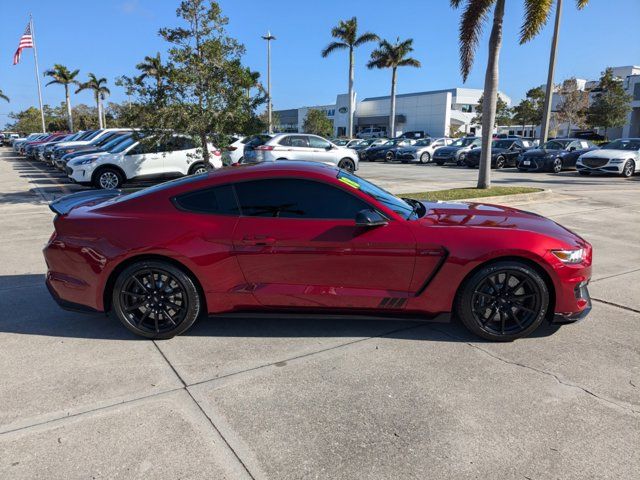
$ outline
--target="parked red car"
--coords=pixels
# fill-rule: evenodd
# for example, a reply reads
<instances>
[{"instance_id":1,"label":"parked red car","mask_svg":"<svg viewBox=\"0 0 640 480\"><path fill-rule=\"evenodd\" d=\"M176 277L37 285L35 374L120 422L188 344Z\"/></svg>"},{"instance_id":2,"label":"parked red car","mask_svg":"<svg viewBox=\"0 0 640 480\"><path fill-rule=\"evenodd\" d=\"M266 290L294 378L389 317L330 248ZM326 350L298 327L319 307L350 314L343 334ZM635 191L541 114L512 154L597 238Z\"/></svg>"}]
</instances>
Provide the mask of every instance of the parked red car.
<instances>
[{"instance_id":1,"label":"parked red car","mask_svg":"<svg viewBox=\"0 0 640 480\"><path fill-rule=\"evenodd\" d=\"M55 231L44 250L48 271L46 283L53 297L65 308L114 313L129 330L148 338L168 338L186 331L200 315L243 311L273 311L371 314L445 321L454 313L472 331L489 340L510 340L530 334L545 320L566 323L585 317L591 307L587 286L591 273L592 248L588 242L548 218L506 207L481 204L425 202L401 199L352 174L322 164L287 161L237 167L171 181L127 195L119 191L88 191L70 195L52 203Z\"/></svg>"}]
</instances>

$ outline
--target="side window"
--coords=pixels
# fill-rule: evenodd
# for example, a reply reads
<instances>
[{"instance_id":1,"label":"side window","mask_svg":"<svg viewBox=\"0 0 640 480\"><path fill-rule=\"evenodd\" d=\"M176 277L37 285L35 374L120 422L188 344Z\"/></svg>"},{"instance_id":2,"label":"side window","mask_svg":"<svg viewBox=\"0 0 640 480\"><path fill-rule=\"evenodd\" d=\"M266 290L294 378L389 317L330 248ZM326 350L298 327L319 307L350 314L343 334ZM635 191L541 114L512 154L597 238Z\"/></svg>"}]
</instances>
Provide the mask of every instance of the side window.
<instances>
[{"instance_id":1,"label":"side window","mask_svg":"<svg viewBox=\"0 0 640 480\"><path fill-rule=\"evenodd\" d=\"M243 216L313 219L346 219L353 220L357 212L364 209L371 208L367 203L348 193L336 187L313 181L296 179L270 179L237 183L235 187L238 195Z\"/></svg>"},{"instance_id":2,"label":"side window","mask_svg":"<svg viewBox=\"0 0 640 480\"><path fill-rule=\"evenodd\" d=\"M239 210L231 184L226 186L216 187L183 194L175 198L175 203L180 209L196 213L202 213L226 215L239 215Z\"/></svg>"},{"instance_id":3,"label":"side window","mask_svg":"<svg viewBox=\"0 0 640 480\"><path fill-rule=\"evenodd\" d=\"M133 148L127 152L126 156L133 155L139 155L144 154L153 153L157 152L157 144L154 142L140 142Z\"/></svg>"},{"instance_id":4,"label":"side window","mask_svg":"<svg viewBox=\"0 0 640 480\"><path fill-rule=\"evenodd\" d=\"M309 138L308 136L309 146L312 148L316 148L325 149L331 146L329 142L319 137L314 136L310 136Z\"/></svg>"},{"instance_id":5,"label":"side window","mask_svg":"<svg viewBox=\"0 0 640 480\"><path fill-rule=\"evenodd\" d=\"M582 148L581 142L577 141L573 141L575 142L571 142L568 149L570 150L571 149L578 150Z\"/></svg>"},{"instance_id":6,"label":"side window","mask_svg":"<svg viewBox=\"0 0 640 480\"><path fill-rule=\"evenodd\" d=\"M284 136L279 142L280 145L285 146L291 146L291 136Z\"/></svg>"},{"instance_id":7,"label":"side window","mask_svg":"<svg viewBox=\"0 0 640 480\"><path fill-rule=\"evenodd\" d=\"M309 146L308 137L302 136L291 136L290 138L291 146L293 147L297 147L308 148Z\"/></svg>"}]
</instances>

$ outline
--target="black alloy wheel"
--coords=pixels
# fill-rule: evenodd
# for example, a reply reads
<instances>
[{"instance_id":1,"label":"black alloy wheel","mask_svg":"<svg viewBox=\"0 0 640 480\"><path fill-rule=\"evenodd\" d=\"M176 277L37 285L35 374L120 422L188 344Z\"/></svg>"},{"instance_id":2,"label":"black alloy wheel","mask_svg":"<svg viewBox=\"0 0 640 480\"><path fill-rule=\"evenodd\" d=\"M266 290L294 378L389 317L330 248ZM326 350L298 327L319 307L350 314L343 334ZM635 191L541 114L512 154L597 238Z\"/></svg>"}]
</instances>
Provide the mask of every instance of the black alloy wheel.
<instances>
[{"instance_id":1,"label":"black alloy wheel","mask_svg":"<svg viewBox=\"0 0 640 480\"><path fill-rule=\"evenodd\" d=\"M549 291L544 281L536 271L527 265L519 262L506 261L493 264L479 270L463 285L456 299L456 313L467 328L481 337L492 341L509 341L529 335L537 328L546 316L549 305Z\"/></svg>"},{"instance_id":2,"label":"black alloy wheel","mask_svg":"<svg viewBox=\"0 0 640 480\"><path fill-rule=\"evenodd\" d=\"M557 158L553 160L552 167L552 172L555 173L560 173L562 170L562 160L559 158Z\"/></svg>"},{"instance_id":3,"label":"black alloy wheel","mask_svg":"<svg viewBox=\"0 0 640 480\"><path fill-rule=\"evenodd\" d=\"M504 168L505 164L505 160L504 157L500 156L498 156L495 163L496 169L500 169Z\"/></svg>"},{"instance_id":4,"label":"black alloy wheel","mask_svg":"<svg viewBox=\"0 0 640 480\"><path fill-rule=\"evenodd\" d=\"M155 339L166 339L185 332L195 321L201 313L201 302L200 295L192 279L180 269L168 263L159 261L146 261L131 265L121 272L114 285L112 301L114 312L118 318L129 330L138 335Z\"/></svg>"},{"instance_id":5,"label":"black alloy wheel","mask_svg":"<svg viewBox=\"0 0 640 480\"><path fill-rule=\"evenodd\" d=\"M394 160L394 153L392 151L388 151L385 155L385 161L389 162Z\"/></svg>"},{"instance_id":6,"label":"black alloy wheel","mask_svg":"<svg viewBox=\"0 0 640 480\"><path fill-rule=\"evenodd\" d=\"M635 169L635 164L632 160L628 160L625 164L623 168L622 175L623 177L627 178L631 177L634 173Z\"/></svg>"},{"instance_id":7,"label":"black alloy wheel","mask_svg":"<svg viewBox=\"0 0 640 480\"><path fill-rule=\"evenodd\" d=\"M346 171L351 173L355 171L355 165L353 161L350 159L347 158L343 159L339 162L338 167Z\"/></svg>"}]
</instances>

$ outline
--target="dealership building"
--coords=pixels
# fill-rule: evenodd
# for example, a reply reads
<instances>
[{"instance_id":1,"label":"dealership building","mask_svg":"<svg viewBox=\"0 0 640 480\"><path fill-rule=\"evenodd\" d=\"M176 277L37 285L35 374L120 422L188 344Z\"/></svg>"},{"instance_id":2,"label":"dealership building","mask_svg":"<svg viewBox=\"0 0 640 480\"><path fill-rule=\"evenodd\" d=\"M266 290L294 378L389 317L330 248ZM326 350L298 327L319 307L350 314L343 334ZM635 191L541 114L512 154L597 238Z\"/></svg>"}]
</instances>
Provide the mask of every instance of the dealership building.
<instances>
[{"instance_id":1,"label":"dealership building","mask_svg":"<svg viewBox=\"0 0 640 480\"><path fill-rule=\"evenodd\" d=\"M472 120L475 116L479 98L482 94L482 89L458 88L402 94L396 95L396 129L398 134L410 131L422 131L432 136L447 136L457 132L468 134L480 134L480 126L473 124ZM333 124L335 136L341 136L346 134L348 115L348 94L339 94L334 104L321 105L276 111L276 130L283 132L302 132L305 118L310 109L318 109L324 111ZM354 129L356 133L368 127L378 127L386 131L389 124L390 96L379 97L369 97L356 102ZM504 94L500 93L501 98L510 105L512 100Z\"/></svg>"}]
</instances>

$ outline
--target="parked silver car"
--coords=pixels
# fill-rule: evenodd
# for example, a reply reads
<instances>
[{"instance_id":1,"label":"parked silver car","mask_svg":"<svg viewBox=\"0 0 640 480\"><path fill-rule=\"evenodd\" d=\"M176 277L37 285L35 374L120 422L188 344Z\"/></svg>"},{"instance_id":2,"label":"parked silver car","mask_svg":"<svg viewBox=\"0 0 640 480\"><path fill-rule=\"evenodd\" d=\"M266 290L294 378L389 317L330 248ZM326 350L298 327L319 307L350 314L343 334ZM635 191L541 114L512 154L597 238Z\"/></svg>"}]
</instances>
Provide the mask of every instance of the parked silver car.
<instances>
[{"instance_id":1,"label":"parked silver car","mask_svg":"<svg viewBox=\"0 0 640 480\"><path fill-rule=\"evenodd\" d=\"M426 138L417 141L414 145L400 149L396 154L396 159L400 160L403 163L418 161L421 163L427 163L431 162L434 152L437 148L451 145L454 140L446 137L440 138Z\"/></svg>"},{"instance_id":2,"label":"parked silver car","mask_svg":"<svg viewBox=\"0 0 640 480\"><path fill-rule=\"evenodd\" d=\"M347 171L352 172L358 169L358 156L354 150L336 145L317 135L297 133L283 133L271 135L258 135L246 143L243 158L243 163L283 160L291 160L314 161L335 165Z\"/></svg>"}]
</instances>

